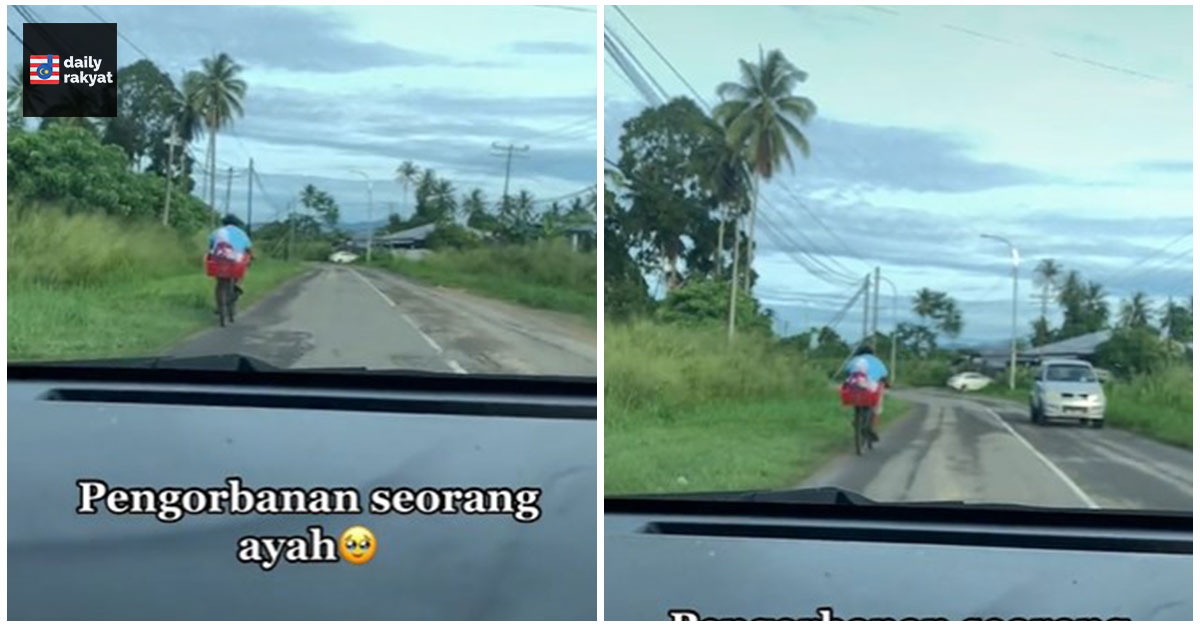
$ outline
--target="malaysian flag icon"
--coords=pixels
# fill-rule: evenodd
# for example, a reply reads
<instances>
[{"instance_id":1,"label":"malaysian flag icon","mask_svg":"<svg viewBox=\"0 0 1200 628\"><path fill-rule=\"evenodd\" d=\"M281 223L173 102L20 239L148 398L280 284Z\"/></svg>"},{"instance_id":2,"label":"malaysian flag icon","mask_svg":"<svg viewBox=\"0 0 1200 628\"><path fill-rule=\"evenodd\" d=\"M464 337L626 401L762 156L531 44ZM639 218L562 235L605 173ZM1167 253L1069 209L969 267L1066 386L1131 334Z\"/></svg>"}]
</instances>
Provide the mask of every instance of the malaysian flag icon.
<instances>
[{"instance_id":1,"label":"malaysian flag icon","mask_svg":"<svg viewBox=\"0 0 1200 628\"><path fill-rule=\"evenodd\" d=\"M31 55L29 63L29 80L30 84L59 84L60 80L59 69L60 59L58 55Z\"/></svg>"}]
</instances>

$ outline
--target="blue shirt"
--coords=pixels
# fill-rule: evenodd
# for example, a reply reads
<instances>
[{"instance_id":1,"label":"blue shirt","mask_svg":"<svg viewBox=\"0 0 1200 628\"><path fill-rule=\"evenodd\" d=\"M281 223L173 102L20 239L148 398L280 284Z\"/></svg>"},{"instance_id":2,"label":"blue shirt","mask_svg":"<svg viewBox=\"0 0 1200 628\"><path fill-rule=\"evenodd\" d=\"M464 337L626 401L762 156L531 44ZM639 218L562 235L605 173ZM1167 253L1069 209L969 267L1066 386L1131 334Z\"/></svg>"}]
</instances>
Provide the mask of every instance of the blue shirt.
<instances>
[{"instance_id":1,"label":"blue shirt","mask_svg":"<svg viewBox=\"0 0 1200 628\"><path fill-rule=\"evenodd\" d=\"M251 242L249 236L240 228L235 225L225 225L213 231L209 236L208 243L210 253L215 251L217 244L221 242L228 243L232 248L235 254L240 258L251 246Z\"/></svg>"},{"instance_id":2,"label":"blue shirt","mask_svg":"<svg viewBox=\"0 0 1200 628\"><path fill-rule=\"evenodd\" d=\"M873 383L877 383L882 379L887 377L889 373L887 368L882 361L875 356L870 354L863 354L865 355L853 356L845 362L839 370L840 374L848 375L855 361L864 358L867 362L867 377Z\"/></svg>"}]
</instances>

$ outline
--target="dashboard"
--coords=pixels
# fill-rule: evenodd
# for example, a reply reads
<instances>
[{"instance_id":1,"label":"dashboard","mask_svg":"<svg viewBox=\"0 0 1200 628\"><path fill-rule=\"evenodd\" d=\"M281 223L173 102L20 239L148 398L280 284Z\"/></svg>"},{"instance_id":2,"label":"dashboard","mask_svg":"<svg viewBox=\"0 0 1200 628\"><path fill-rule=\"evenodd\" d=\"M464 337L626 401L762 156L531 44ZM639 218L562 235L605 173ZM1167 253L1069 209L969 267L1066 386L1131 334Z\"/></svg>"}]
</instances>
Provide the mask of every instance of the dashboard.
<instances>
[{"instance_id":1,"label":"dashboard","mask_svg":"<svg viewBox=\"0 0 1200 628\"><path fill-rule=\"evenodd\" d=\"M596 619L596 386L594 378L517 378L415 374L231 372L198 369L76 368L9 365L8 392L8 619L162 620L167 619ZM101 503L93 514L81 514L81 479L101 480L111 487L220 487L230 476L256 487L353 487L366 496L373 488L534 487L540 490L538 520L525 523L505 514L339 513L190 513L169 524L152 515L111 511ZM310 526L320 526L331 539L353 524L367 526L377 540L375 556L366 564L305 562L299 552L268 569L241 561L241 540L303 537Z\"/></svg>"},{"instance_id":2,"label":"dashboard","mask_svg":"<svg viewBox=\"0 0 1200 628\"><path fill-rule=\"evenodd\" d=\"M1192 616L1192 514L1126 513L936 506L876 506L857 504L771 504L690 498L685 501L658 499L605 499L605 620L732 619L1003 619L1079 619L1190 620Z\"/></svg>"}]
</instances>

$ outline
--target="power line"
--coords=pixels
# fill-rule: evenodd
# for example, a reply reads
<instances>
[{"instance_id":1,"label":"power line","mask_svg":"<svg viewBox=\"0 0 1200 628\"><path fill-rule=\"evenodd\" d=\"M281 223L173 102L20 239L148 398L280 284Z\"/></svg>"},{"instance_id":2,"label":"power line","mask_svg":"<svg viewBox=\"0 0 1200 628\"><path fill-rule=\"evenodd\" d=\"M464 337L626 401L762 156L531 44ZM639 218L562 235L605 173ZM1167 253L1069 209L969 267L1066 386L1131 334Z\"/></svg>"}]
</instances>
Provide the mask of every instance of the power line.
<instances>
[{"instance_id":1,"label":"power line","mask_svg":"<svg viewBox=\"0 0 1200 628\"><path fill-rule=\"evenodd\" d=\"M711 111L711 106L663 54L659 50L624 11L620 6L612 5L621 17L625 19L639 36L651 49L667 66L671 71L688 89L704 107L706 111Z\"/></svg>"},{"instance_id":2,"label":"power line","mask_svg":"<svg viewBox=\"0 0 1200 628\"><path fill-rule=\"evenodd\" d=\"M117 33L119 37L141 54L144 58L149 59L152 57L138 46L118 29ZM89 6L83 4L83 8L102 22L108 23L112 23L111 21L103 17Z\"/></svg>"},{"instance_id":3,"label":"power line","mask_svg":"<svg viewBox=\"0 0 1200 628\"><path fill-rule=\"evenodd\" d=\"M23 39L15 33L11 27L6 25L9 34L13 36L23 47Z\"/></svg>"},{"instance_id":4,"label":"power line","mask_svg":"<svg viewBox=\"0 0 1200 628\"><path fill-rule=\"evenodd\" d=\"M1189 231L1176 237L1166 244L1140 259L1120 270L1109 273L1098 280L1101 283L1108 283L1115 279L1122 278L1129 272L1140 266L1146 262L1166 252L1172 246L1185 238L1192 236L1192 232Z\"/></svg>"},{"instance_id":5,"label":"power line","mask_svg":"<svg viewBox=\"0 0 1200 628\"><path fill-rule=\"evenodd\" d=\"M1119 73L1144 79L1183 86L1192 89L1192 84L1158 76L1137 70L1100 61L1094 59L1041 46L1016 41L983 32L970 28L947 22L938 22L937 27L991 42L1021 48L1039 51L1066 60L1113 72ZM863 6L859 8L895 16L903 16L901 12L889 8L873 6Z\"/></svg>"}]
</instances>

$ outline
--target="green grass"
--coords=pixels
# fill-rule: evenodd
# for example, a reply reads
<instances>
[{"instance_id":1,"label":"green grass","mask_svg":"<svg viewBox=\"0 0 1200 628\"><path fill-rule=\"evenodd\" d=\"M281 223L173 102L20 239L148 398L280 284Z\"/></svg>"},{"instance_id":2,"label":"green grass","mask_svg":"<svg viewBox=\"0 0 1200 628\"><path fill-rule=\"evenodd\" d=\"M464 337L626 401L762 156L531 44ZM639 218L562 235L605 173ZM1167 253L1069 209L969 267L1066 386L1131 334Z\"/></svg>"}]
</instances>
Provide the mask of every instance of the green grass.
<instances>
[{"instance_id":1,"label":"green grass","mask_svg":"<svg viewBox=\"0 0 1200 628\"><path fill-rule=\"evenodd\" d=\"M203 235L183 236L153 223L129 223L98 214L67 215L48 208L10 208L8 223L8 360L13 361L99 358L159 354L191 333L216 323L213 307L213 283L202 271ZM302 268L301 264L258 259L246 276L240 308L248 307Z\"/></svg>"},{"instance_id":2,"label":"green grass","mask_svg":"<svg viewBox=\"0 0 1200 628\"><path fill-rule=\"evenodd\" d=\"M835 388L816 366L807 363L795 352L783 350L767 339L742 336L730 347L721 329L676 327L642 321L626 324L605 324L605 494L619 494L791 488L834 456L852 448L849 410L840 406ZM908 404L890 398L885 404L884 420L905 414Z\"/></svg>"},{"instance_id":3,"label":"green grass","mask_svg":"<svg viewBox=\"0 0 1200 628\"><path fill-rule=\"evenodd\" d=\"M483 246L469 249L437 251L418 261L400 257L376 259L373 264L428 283L460 288L482 295L532 307L576 314L594 322L596 310L596 252L575 252L563 241L551 241L519 246L515 245Z\"/></svg>"}]
</instances>

